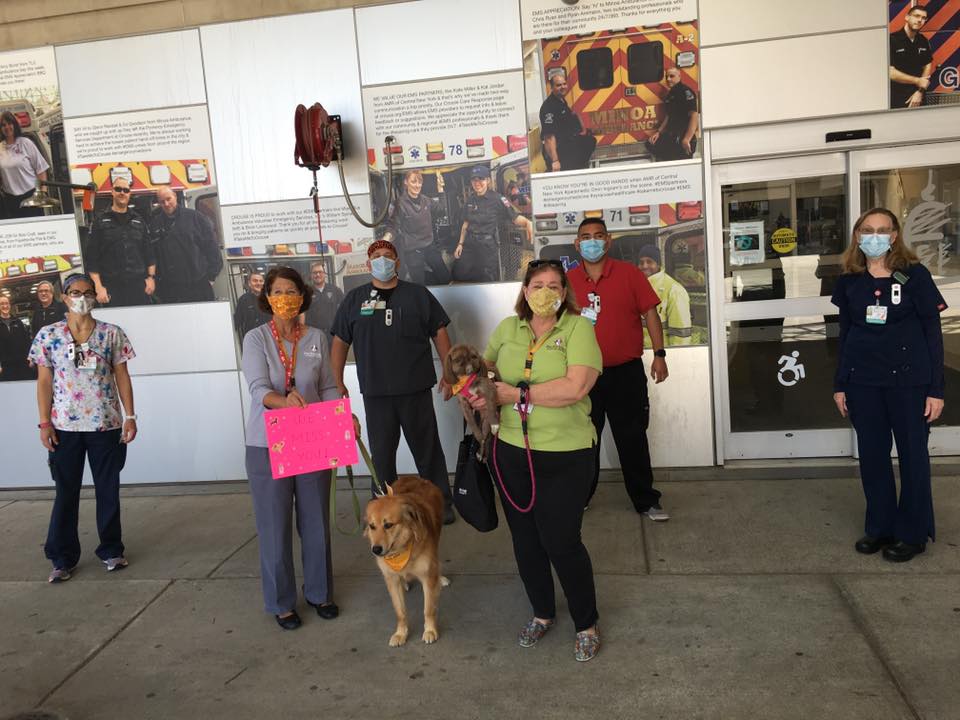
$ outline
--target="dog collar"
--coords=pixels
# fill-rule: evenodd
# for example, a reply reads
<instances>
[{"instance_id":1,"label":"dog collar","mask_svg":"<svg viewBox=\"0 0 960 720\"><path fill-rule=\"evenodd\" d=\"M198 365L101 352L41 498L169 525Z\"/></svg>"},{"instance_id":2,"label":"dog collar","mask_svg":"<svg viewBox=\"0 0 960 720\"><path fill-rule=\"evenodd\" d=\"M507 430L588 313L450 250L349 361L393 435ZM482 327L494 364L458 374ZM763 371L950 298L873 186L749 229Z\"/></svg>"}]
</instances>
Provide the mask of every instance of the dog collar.
<instances>
[{"instance_id":1,"label":"dog collar","mask_svg":"<svg viewBox=\"0 0 960 720\"><path fill-rule=\"evenodd\" d=\"M389 567L396 572L402 571L408 563L412 554L412 544L407 546L407 548L399 552L382 558Z\"/></svg>"},{"instance_id":2,"label":"dog collar","mask_svg":"<svg viewBox=\"0 0 960 720\"><path fill-rule=\"evenodd\" d=\"M469 389L477 377L477 373L474 373L468 376L460 376L457 382L451 389L453 395L463 394L466 399L470 400L474 398L474 394L469 392Z\"/></svg>"}]
</instances>

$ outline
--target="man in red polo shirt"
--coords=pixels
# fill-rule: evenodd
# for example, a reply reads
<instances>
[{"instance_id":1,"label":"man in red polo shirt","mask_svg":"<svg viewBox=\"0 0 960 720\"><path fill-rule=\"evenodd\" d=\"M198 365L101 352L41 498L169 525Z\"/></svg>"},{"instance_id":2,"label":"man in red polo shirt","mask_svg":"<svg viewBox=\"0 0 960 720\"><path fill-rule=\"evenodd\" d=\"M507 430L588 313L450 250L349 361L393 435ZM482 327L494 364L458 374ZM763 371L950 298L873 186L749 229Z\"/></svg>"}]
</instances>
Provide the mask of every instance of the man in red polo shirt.
<instances>
[{"instance_id":1,"label":"man in red polo shirt","mask_svg":"<svg viewBox=\"0 0 960 720\"><path fill-rule=\"evenodd\" d=\"M597 462L591 495L596 489L599 476L600 438L607 416L619 455L625 486L636 510L653 520L662 521L670 519L660 504L661 493L653 487L653 477L646 433L649 420L649 404L645 372L642 359L645 322L654 350L654 359L650 374L657 384L668 377L661 323L657 311L660 300L641 270L630 263L606 257L613 241L602 219L586 219L579 225L576 246L584 262L569 272L568 277L584 316L594 322L597 339L603 355L603 371L590 394L592 405L591 416L597 431Z\"/></svg>"}]
</instances>

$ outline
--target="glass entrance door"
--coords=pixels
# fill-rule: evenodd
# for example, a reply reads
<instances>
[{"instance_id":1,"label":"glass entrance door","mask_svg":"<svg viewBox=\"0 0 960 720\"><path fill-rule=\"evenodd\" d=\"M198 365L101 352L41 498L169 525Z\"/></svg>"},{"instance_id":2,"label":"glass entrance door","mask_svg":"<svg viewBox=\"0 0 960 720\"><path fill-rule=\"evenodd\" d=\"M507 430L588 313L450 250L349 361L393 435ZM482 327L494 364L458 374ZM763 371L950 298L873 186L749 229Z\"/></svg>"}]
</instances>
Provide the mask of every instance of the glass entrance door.
<instances>
[{"instance_id":1,"label":"glass entrance door","mask_svg":"<svg viewBox=\"0 0 960 720\"><path fill-rule=\"evenodd\" d=\"M722 286L722 297L715 300L715 388L723 459L855 456L855 437L847 421L838 415L832 399L832 383L837 361L839 326L830 297L840 271L840 256L849 241L850 230L861 209L883 205L899 215L906 239L932 272L950 308L943 315L947 392L945 415L931 432L931 454L960 454L960 338L960 163L944 164L944 158L960 158L960 142L932 145L713 165L711 214L712 278L714 288Z\"/></svg>"}]
</instances>

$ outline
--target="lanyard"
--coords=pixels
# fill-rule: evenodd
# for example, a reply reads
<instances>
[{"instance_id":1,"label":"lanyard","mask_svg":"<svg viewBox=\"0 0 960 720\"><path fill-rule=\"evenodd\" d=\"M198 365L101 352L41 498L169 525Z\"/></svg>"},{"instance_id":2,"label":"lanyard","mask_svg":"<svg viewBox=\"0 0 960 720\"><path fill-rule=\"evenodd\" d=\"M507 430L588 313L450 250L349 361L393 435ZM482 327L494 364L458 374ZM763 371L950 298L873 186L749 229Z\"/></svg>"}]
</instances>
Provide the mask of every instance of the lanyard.
<instances>
[{"instance_id":1,"label":"lanyard","mask_svg":"<svg viewBox=\"0 0 960 720\"><path fill-rule=\"evenodd\" d=\"M291 355L288 358L274 320L271 320L270 325L271 332L276 343L281 361L285 370L285 391L288 392L294 388L293 376L295 371L296 363L297 346L301 335L301 329L299 324L297 324L294 334L293 346Z\"/></svg>"},{"instance_id":2,"label":"lanyard","mask_svg":"<svg viewBox=\"0 0 960 720\"><path fill-rule=\"evenodd\" d=\"M547 331L536 343L531 342L528 348L528 352L523 371L524 379L529 382L531 378L534 356L541 348L548 338L551 332Z\"/></svg>"}]
</instances>

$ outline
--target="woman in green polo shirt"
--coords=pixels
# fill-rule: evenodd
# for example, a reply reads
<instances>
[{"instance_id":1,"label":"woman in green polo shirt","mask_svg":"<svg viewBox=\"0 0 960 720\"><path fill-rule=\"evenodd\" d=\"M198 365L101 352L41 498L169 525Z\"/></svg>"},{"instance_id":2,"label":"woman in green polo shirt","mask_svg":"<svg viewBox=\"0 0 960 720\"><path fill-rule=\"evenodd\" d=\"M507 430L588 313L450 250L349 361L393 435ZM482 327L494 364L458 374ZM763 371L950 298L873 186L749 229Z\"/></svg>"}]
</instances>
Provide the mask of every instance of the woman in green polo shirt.
<instances>
[{"instance_id":1,"label":"woman in green polo shirt","mask_svg":"<svg viewBox=\"0 0 960 720\"><path fill-rule=\"evenodd\" d=\"M599 649L595 587L590 557L581 540L582 518L594 471L596 434L590 418L589 393L602 369L602 359L591 322L581 317L561 263L552 259L529 262L515 309L517 314L502 321L493 333L483 356L496 367L503 381L496 384L502 417L492 460L512 538L519 572L535 615L518 635L522 647L532 647L555 623L555 601L551 563L563 588L576 629L575 656L578 661L592 660ZM524 408L526 417L526 436L523 427Z\"/></svg>"}]
</instances>

